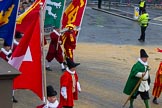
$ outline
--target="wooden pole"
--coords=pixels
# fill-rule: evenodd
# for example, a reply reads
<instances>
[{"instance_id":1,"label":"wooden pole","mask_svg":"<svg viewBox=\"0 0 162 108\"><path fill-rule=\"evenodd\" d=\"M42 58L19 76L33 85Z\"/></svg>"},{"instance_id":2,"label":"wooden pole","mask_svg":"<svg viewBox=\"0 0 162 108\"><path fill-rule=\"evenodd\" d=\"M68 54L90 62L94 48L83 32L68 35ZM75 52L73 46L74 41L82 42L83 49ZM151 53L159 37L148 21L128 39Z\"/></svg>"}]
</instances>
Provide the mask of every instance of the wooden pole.
<instances>
[{"instance_id":1,"label":"wooden pole","mask_svg":"<svg viewBox=\"0 0 162 108\"><path fill-rule=\"evenodd\" d=\"M44 11L43 7L44 9L43 4L41 1L40 6L40 29L41 39L42 53L42 86L44 99L42 100L46 103L44 104L47 104L47 97L46 82L46 75L45 60L45 53L44 49L45 51L44 44Z\"/></svg>"}]
</instances>

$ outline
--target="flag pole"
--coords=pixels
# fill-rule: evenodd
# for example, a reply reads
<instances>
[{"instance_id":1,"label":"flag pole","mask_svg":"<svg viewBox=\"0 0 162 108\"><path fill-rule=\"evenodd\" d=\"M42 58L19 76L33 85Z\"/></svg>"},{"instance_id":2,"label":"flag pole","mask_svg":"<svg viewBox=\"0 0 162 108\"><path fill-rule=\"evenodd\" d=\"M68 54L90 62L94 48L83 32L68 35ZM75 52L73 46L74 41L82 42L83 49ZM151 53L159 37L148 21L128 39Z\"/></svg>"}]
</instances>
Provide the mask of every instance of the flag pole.
<instances>
[{"instance_id":1,"label":"flag pole","mask_svg":"<svg viewBox=\"0 0 162 108\"><path fill-rule=\"evenodd\" d=\"M42 51L42 82L43 96L43 101L46 105L47 103L47 97L46 82L46 75L45 62L45 58L44 43L44 14L43 7L44 9L43 4L41 1L40 6L40 29L41 39L41 43L42 49L41 47Z\"/></svg>"},{"instance_id":2,"label":"flag pole","mask_svg":"<svg viewBox=\"0 0 162 108\"><path fill-rule=\"evenodd\" d=\"M63 10L62 13L60 22L60 26L59 30L63 29L62 26L63 15L65 10L65 8L66 0L64 0Z\"/></svg>"},{"instance_id":3,"label":"flag pole","mask_svg":"<svg viewBox=\"0 0 162 108\"><path fill-rule=\"evenodd\" d=\"M18 0L18 5L17 3L18 7L17 5L17 10L15 22L13 35L12 42L11 49L13 49L14 41L13 42L16 30L16 21L17 23L16 19L17 20L19 8L20 4L20 0Z\"/></svg>"},{"instance_id":4,"label":"flag pole","mask_svg":"<svg viewBox=\"0 0 162 108\"><path fill-rule=\"evenodd\" d=\"M84 15L87 4L87 0L85 0L85 3L83 13L79 27L80 27L81 30L81 27L83 20ZM80 33L80 29L78 32L77 41L75 42L78 42L78 40Z\"/></svg>"}]
</instances>

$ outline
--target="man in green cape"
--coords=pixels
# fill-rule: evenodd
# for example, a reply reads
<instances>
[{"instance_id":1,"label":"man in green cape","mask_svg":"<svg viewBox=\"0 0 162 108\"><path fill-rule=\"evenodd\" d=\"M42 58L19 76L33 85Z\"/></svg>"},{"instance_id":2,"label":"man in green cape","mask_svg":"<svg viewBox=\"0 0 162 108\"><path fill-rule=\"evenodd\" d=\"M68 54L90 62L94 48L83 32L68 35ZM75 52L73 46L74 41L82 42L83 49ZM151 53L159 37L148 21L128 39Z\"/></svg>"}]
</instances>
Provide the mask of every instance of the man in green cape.
<instances>
[{"instance_id":1,"label":"man in green cape","mask_svg":"<svg viewBox=\"0 0 162 108\"><path fill-rule=\"evenodd\" d=\"M133 90L141 78L143 78L143 79L140 84L139 86L133 94L130 99L130 107L128 108L133 108L133 103L137 96L140 95L145 104L145 106L146 108L150 108L148 100L149 100L149 92L148 92L150 88L148 79L150 79L150 77L148 71L149 70L147 61L148 57L148 56L144 49L141 49L140 52L140 57L137 62L132 68L132 69L129 76L123 92L128 95L130 95Z\"/></svg>"}]
</instances>

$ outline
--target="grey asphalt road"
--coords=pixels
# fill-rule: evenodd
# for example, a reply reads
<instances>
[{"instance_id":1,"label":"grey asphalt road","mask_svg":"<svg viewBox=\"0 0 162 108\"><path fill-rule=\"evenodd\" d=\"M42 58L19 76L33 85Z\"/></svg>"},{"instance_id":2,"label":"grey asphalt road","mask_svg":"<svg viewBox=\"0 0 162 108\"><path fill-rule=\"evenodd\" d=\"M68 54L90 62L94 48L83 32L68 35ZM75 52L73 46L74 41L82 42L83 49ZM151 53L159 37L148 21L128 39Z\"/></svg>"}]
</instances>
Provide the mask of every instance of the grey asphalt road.
<instances>
[{"instance_id":1,"label":"grey asphalt road","mask_svg":"<svg viewBox=\"0 0 162 108\"><path fill-rule=\"evenodd\" d=\"M124 44L137 45L141 45L137 40L139 38L140 34L140 27L137 22L130 21L126 19L118 17L101 12L92 10L93 9L88 8L86 11L84 20L82 21L84 22L82 28L81 34L79 38L79 42L92 42L101 43L120 44ZM154 45L161 44L162 34L161 28L162 26L159 26L150 24L147 29L146 34L146 43L142 45Z\"/></svg>"},{"instance_id":2,"label":"grey asphalt road","mask_svg":"<svg viewBox=\"0 0 162 108\"><path fill-rule=\"evenodd\" d=\"M150 16L151 19L157 17L162 16L162 10L158 9L156 9L146 8L147 12L151 15ZM126 12L133 14L134 14L134 7L118 6L111 6L111 8L119 9Z\"/></svg>"},{"instance_id":3,"label":"grey asphalt road","mask_svg":"<svg viewBox=\"0 0 162 108\"><path fill-rule=\"evenodd\" d=\"M146 9L149 14L149 16L151 20L150 22L155 23L157 23L160 24L158 23L162 24L162 10L161 9L157 9L147 8ZM127 13L129 13L133 15L134 13L134 7L119 6L113 6L110 8L115 9L117 9ZM160 17L160 21L161 20L160 22L158 17ZM132 16L131 16L132 18L134 17ZM106 8L108 7L103 7ZM158 19L156 19L157 17Z\"/></svg>"},{"instance_id":4,"label":"grey asphalt road","mask_svg":"<svg viewBox=\"0 0 162 108\"><path fill-rule=\"evenodd\" d=\"M139 25L135 22L126 19L111 15L101 12L93 10L89 7L86 10L81 32L80 32L77 49L75 53L75 61L82 63L77 69L82 89L82 93L79 96L79 101L75 101L75 108L121 108L123 104L127 97L127 96L122 93L123 88L132 65L138 56L138 48L146 48L148 49L155 46L162 47L161 41L162 39L161 32L161 27L153 25L149 26L146 33L146 43L141 44L137 40L140 34L140 30ZM18 90L15 95L19 102L20 103L14 104L14 108L36 108L34 107L42 102L31 92L26 90ZM53 72L47 72L47 85L52 84L59 94L59 79L61 75L60 66L57 62L53 60L51 68L53 69ZM135 108L143 108L143 102L138 98L136 101ZM160 97L160 105L158 106L151 104L152 108L161 108L162 100ZM153 54L151 51L149 54ZM153 79L155 76L153 74Z\"/></svg>"}]
</instances>

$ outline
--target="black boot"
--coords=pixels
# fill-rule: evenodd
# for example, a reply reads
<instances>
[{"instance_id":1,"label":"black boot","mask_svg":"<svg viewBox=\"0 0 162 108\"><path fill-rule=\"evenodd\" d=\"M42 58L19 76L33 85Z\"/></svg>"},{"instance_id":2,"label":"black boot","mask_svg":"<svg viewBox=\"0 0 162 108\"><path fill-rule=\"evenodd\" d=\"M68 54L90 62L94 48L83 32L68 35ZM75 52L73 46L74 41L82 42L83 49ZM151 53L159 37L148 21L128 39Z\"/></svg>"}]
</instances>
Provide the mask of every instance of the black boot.
<instances>
[{"instance_id":1,"label":"black boot","mask_svg":"<svg viewBox=\"0 0 162 108\"><path fill-rule=\"evenodd\" d=\"M159 104L157 101L157 99L158 98L154 97L153 102L155 104Z\"/></svg>"},{"instance_id":2,"label":"black boot","mask_svg":"<svg viewBox=\"0 0 162 108\"><path fill-rule=\"evenodd\" d=\"M144 42L146 41L140 38L137 40L140 42Z\"/></svg>"},{"instance_id":3,"label":"black boot","mask_svg":"<svg viewBox=\"0 0 162 108\"><path fill-rule=\"evenodd\" d=\"M12 100L14 103L18 103L18 101L14 98L16 97L12 96Z\"/></svg>"},{"instance_id":4,"label":"black boot","mask_svg":"<svg viewBox=\"0 0 162 108\"><path fill-rule=\"evenodd\" d=\"M62 69L61 68L62 72L66 71L66 68Z\"/></svg>"},{"instance_id":5,"label":"black boot","mask_svg":"<svg viewBox=\"0 0 162 108\"><path fill-rule=\"evenodd\" d=\"M46 67L47 72L48 71L52 71L53 70L49 67Z\"/></svg>"}]
</instances>

